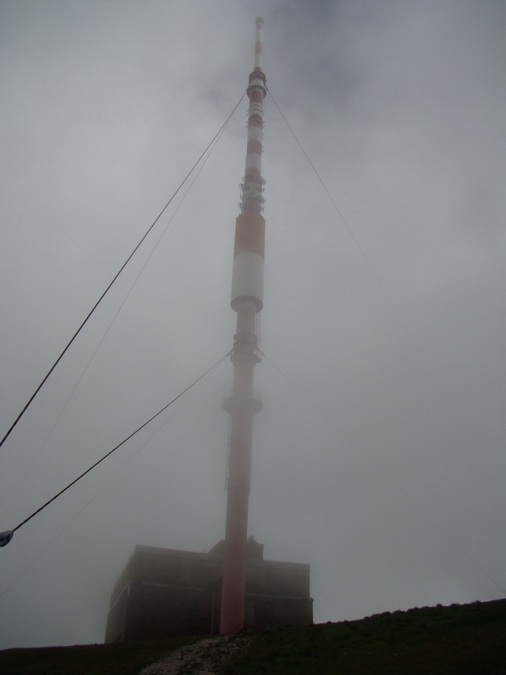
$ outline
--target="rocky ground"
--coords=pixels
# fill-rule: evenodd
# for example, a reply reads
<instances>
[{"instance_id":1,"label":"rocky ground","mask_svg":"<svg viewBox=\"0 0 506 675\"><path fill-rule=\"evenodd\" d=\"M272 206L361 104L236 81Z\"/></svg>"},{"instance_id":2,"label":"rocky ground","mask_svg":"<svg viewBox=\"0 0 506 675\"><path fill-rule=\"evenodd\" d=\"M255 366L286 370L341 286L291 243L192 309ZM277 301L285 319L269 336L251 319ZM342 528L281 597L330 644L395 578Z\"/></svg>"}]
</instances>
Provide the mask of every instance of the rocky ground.
<instances>
[{"instance_id":1,"label":"rocky ground","mask_svg":"<svg viewBox=\"0 0 506 675\"><path fill-rule=\"evenodd\" d=\"M143 669L139 675L216 675L216 670L238 653L246 649L250 641L248 637L221 637L204 640L184 647L172 653L165 658Z\"/></svg>"}]
</instances>

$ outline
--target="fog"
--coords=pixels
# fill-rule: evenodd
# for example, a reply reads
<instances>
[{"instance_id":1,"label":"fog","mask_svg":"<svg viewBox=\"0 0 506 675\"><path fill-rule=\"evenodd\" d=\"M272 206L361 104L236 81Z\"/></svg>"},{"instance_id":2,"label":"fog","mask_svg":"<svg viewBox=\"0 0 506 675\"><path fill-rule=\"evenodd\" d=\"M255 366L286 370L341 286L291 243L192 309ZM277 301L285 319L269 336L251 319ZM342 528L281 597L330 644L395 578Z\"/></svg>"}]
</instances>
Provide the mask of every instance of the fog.
<instances>
[{"instance_id":1,"label":"fog","mask_svg":"<svg viewBox=\"0 0 506 675\"><path fill-rule=\"evenodd\" d=\"M261 350L266 354L254 373L264 409L255 419L249 531L265 546L265 558L310 563L315 622L335 621L416 606L483 601L506 596L505 323L505 5L503 1L285 0L260 1L4 0L0 6L2 257L2 355L0 429L3 436L94 303L240 99L252 69L256 15L265 17L264 64L268 88L264 147L266 268ZM176 198L0 450L0 530L10 530L188 386L231 348L236 318L229 305L234 231L246 146L246 99L230 122L185 198ZM228 419L220 406L233 381L229 359L105 462L22 528L0 553L0 648L102 642L112 585L136 544L207 551L224 535ZM275 104L279 106L317 173L302 152Z\"/></svg>"}]
</instances>

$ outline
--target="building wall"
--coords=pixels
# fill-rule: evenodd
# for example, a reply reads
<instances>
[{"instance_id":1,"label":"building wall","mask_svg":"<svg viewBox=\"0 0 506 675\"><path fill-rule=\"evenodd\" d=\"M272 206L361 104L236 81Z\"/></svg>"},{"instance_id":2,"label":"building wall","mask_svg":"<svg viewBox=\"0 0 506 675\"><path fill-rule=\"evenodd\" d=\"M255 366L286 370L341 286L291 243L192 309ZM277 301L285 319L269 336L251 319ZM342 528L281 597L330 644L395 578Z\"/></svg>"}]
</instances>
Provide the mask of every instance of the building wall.
<instances>
[{"instance_id":1,"label":"building wall","mask_svg":"<svg viewBox=\"0 0 506 675\"><path fill-rule=\"evenodd\" d=\"M209 554L139 546L138 545L113 589L105 639L107 643L159 638L177 634L194 635L218 632L221 593L222 555L218 544ZM303 564L263 560L263 547L256 545L253 549L247 565L245 624L258 630L281 625L304 625L312 623L312 599L309 595L309 565Z\"/></svg>"}]
</instances>

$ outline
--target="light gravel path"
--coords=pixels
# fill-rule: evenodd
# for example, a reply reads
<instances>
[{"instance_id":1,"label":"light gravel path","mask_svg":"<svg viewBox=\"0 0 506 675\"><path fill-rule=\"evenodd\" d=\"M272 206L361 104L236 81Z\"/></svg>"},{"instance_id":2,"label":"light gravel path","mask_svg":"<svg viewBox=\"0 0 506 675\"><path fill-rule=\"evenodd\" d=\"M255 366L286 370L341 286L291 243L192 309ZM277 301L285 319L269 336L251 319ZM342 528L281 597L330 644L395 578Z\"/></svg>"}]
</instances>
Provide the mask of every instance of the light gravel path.
<instances>
[{"instance_id":1,"label":"light gravel path","mask_svg":"<svg viewBox=\"0 0 506 675\"><path fill-rule=\"evenodd\" d=\"M139 675L216 675L216 670L237 654L247 648L252 640L248 637L221 637L207 639L184 647L172 653L165 658L143 669Z\"/></svg>"}]
</instances>

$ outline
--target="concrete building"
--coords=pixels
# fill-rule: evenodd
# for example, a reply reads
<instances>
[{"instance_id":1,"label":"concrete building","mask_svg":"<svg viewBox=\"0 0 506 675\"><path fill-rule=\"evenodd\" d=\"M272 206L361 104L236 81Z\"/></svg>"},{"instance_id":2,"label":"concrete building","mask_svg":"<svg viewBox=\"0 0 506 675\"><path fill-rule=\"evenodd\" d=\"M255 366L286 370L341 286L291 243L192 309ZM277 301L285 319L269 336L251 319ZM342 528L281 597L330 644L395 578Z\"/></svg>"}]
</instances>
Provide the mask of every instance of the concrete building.
<instances>
[{"instance_id":1,"label":"concrete building","mask_svg":"<svg viewBox=\"0 0 506 675\"><path fill-rule=\"evenodd\" d=\"M219 633L224 544L223 540L207 553L141 546L137 546L113 590L107 624L105 643L153 639L177 635L203 635ZM263 560L263 546L250 537L247 544L247 562L245 608L245 627L257 630L263 630L274 626L311 624L313 620L313 600L309 594L310 569L308 564Z\"/></svg>"}]
</instances>

